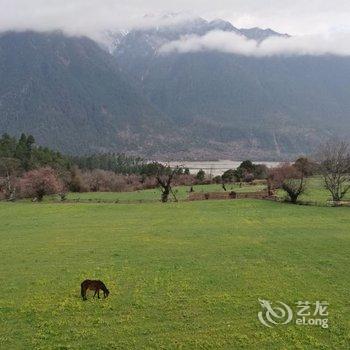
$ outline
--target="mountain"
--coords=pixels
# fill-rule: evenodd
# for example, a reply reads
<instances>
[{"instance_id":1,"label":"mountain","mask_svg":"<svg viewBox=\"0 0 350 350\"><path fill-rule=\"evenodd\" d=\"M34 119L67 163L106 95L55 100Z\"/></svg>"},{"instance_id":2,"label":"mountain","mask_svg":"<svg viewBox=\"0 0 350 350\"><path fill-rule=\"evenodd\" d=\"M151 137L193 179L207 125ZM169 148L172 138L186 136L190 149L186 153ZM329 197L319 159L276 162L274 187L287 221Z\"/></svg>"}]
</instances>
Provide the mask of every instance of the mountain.
<instances>
[{"instance_id":1,"label":"mountain","mask_svg":"<svg viewBox=\"0 0 350 350\"><path fill-rule=\"evenodd\" d=\"M60 33L11 32L0 35L0 132L18 135L23 132L33 134L38 143L71 154L106 151L123 152L155 159L235 159L276 160L289 159L312 151L321 142L335 135L348 136L350 132L350 90L347 85L350 80L350 59L346 57L324 56L291 56L251 57L212 51L161 54L160 47L189 34L200 36L213 31L229 32L260 43L270 37L287 36L268 29L240 29L223 20L208 21L201 18L196 18L148 29L108 34L112 42L108 48L85 37L68 37Z\"/></svg>"},{"instance_id":2,"label":"mountain","mask_svg":"<svg viewBox=\"0 0 350 350\"><path fill-rule=\"evenodd\" d=\"M242 35L249 39L254 40L260 43L266 39L270 38L271 37L291 37L287 34L282 34L272 30L273 29L267 28L269 29L262 29L257 27L253 27L255 28L241 29L239 30Z\"/></svg>"},{"instance_id":3,"label":"mountain","mask_svg":"<svg viewBox=\"0 0 350 350\"><path fill-rule=\"evenodd\" d=\"M0 38L0 133L6 132L15 135L25 132L34 135L39 144L46 145L68 153L80 154L88 152L111 151L121 151L131 153L146 153L157 154L158 150L176 149L176 145L167 140L176 140L175 129L167 116L149 103L147 99L130 83L130 79L121 72L114 58L93 41L86 38L67 37L60 33L36 33L32 32L16 33L4 33Z\"/></svg>"},{"instance_id":4,"label":"mountain","mask_svg":"<svg viewBox=\"0 0 350 350\"><path fill-rule=\"evenodd\" d=\"M284 159L311 152L323 140L336 135L348 135L350 131L350 90L346 87L350 77L350 59L331 56L280 56L256 58L212 51L160 54L159 50L165 44L178 39L185 35L203 35L214 30L233 32L244 37L260 42L271 36L289 36L266 29L238 29L228 22L220 20L208 21L199 18L194 20L169 26L145 30L132 31L120 38L113 52L117 62L124 72L134 79L151 103L171 118L178 127L187 130L192 136L187 154L194 157L265 158Z\"/></svg>"}]
</instances>

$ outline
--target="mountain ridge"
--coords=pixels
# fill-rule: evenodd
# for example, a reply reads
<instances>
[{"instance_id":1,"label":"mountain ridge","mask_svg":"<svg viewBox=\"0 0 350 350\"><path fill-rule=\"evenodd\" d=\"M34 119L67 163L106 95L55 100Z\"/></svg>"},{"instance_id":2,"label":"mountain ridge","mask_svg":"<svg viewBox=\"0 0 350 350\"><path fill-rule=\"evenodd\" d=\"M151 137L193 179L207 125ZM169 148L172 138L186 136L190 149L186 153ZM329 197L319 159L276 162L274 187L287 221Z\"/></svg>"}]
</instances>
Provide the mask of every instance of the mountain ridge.
<instances>
[{"instance_id":1,"label":"mountain ridge","mask_svg":"<svg viewBox=\"0 0 350 350\"><path fill-rule=\"evenodd\" d=\"M2 83L0 87L0 131L17 135L23 132L34 134L39 143L51 146L67 153L77 153L105 151L115 148L121 151L137 151L146 144L152 149L153 139L161 142L161 136L170 120L153 106L130 84L113 59L94 42L87 38L69 38L60 33L36 33L32 32L18 33L9 32L0 36L0 74ZM159 147L155 145L154 151Z\"/></svg>"},{"instance_id":2,"label":"mountain ridge","mask_svg":"<svg viewBox=\"0 0 350 350\"><path fill-rule=\"evenodd\" d=\"M166 43L179 39L184 35L204 35L213 30L223 30L244 33L248 39L260 42L271 36L286 37L290 36L267 29L254 28L246 30L239 30L227 21L218 20L214 21L196 20L193 25L177 25L175 30L170 26L166 28L130 32L119 44L118 48L113 53L118 63L127 74L136 80L150 101L173 119L174 123L189 130L198 143L211 147L213 154L222 153L225 157L235 154L240 156L281 158L311 152L324 139L350 129L349 117L350 106L347 100L350 96L345 87L345 80L350 77L348 58L324 56L320 57L289 57L275 56L258 58L212 51L188 52L183 53L175 52L164 55L158 55L158 50ZM338 125L333 124L330 120L332 116Z\"/></svg>"},{"instance_id":3,"label":"mountain ridge","mask_svg":"<svg viewBox=\"0 0 350 350\"><path fill-rule=\"evenodd\" d=\"M350 92L347 86L350 76L350 59L346 57L324 56L279 57L247 57L219 52L173 53L159 56L158 51L161 46L184 35L203 35L213 30L220 30L245 33L256 41L272 36L288 36L268 29L238 29L228 22L221 20L209 21L198 19L156 28L112 34L117 42L108 48L85 37L67 37L60 33L11 32L0 35L0 131L16 135L25 132L33 134L39 143L67 153L120 152L161 160L202 159L226 159L283 160L312 152L322 140L337 135L347 135L350 131Z\"/></svg>"}]
</instances>

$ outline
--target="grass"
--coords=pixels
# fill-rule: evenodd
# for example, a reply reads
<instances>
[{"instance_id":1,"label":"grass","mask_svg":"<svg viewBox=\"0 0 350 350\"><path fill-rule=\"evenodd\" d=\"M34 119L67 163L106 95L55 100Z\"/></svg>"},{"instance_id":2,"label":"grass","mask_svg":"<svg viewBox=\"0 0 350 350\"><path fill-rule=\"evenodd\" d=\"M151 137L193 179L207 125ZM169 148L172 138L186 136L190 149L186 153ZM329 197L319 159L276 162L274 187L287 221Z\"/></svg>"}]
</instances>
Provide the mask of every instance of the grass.
<instances>
[{"instance_id":1,"label":"grass","mask_svg":"<svg viewBox=\"0 0 350 350\"><path fill-rule=\"evenodd\" d=\"M305 193L300 196L298 200L301 202L308 202L315 203L319 205L325 205L327 202L333 200L329 191L325 189L323 179L320 177L313 177L307 179L306 184L307 185ZM282 190L278 191L278 195L283 199L286 195ZM350 200L350 190L343 199L345 200Z\"/></svg>"},{"instance_id":2,"label":"grass","mask_svg":"<svg viewBox=\"0 0 350 350\"><path fill-rule=\"evenodd\" d=\"M137 204L60 204L0 203L0 235L2 295L0 302L0 348L5 349L350 349L350 208L305 207L264 201L226 201L181 202L163 205L159 203ZM257 314L260 310L258 298L284 302L292 306L297 300L325 300L329 302L329 329L312 326L280 325L270 329L258 323ZM111 292L109 299L82 302L79 293L80 282L86 278L100 278L107 284Z\"/></svg>"},{"instance_id":3,"label":"grass","mask_svg":"<svg viewBox=\"0 0 350 350\"><path fill-rule=\"evenodd\" d=\"M83 202L112 203L141 203L158 202L160 201L161 193L160 189L150 189L131 192L98 192L76 193L69 193L67 197L67 201L85 203ZM319 177L315 177L307 179L307 189L305 193L299 197L299 201L304 202L311 202L320 205L325 205L331 198L329 192L323 187L323 180ZM235 184L226 185L227 191L246 192L251 192L264 190L267 186L263 185L253 185L242 184L242 186ZM222 192L224 191L221 185L217 184L211 184L207 185L197 185L193 186L195 192ZM174 191L178 200L184 201L188 198L190 186L179 186L174 188ZM55 202L59 201L58 196L48 196L45 200L50 202L54 201ZM278 193L279 198L283 198L287 195L281 189ZM350 190L344 199L350 200ZM174 198L170 197L171 201Z\"/></svg>"},{"instance_id":4,"label":"grass","mask_svg":"<svg viewBox=\"0 0 350 350\"><path fill-rule=\"evenodd\" d=\"M313 177L315 178L308 179L306 192L300 197L301 201L313 201L321 203L324 202L332 200L332 198L329 191L324 188L324 183L322 178L318 177ZM344 198L346 200L350 200L350 192L348 192Z\"/></svg>"},{"instance_id":5,"label":"grass","mask_svg":"<svg viewBox=\"0 0 350 350\"><path fill-rule=\"evenodd\" d=\"M147 202L155 202L160 201L161 193L160 189L151 189L147 190L143 190L131 192L98 192L76 193L69 193L67 197L67 201L90 202L113 202L124 203ZM246 192L263 190L266 187L262 185L257 186L245 185L239 186L239 184L231 184L226 186L227 191ZM192 186L195 192L222 192L224 191L221 185L217 184L211 184L207 185L198 185ZM179 200L187 200L189 192L191 186L179 186L174 188L174 192ZM56 197L48 197L50 201L59 199Z\"/></svg>"}]
</instances>

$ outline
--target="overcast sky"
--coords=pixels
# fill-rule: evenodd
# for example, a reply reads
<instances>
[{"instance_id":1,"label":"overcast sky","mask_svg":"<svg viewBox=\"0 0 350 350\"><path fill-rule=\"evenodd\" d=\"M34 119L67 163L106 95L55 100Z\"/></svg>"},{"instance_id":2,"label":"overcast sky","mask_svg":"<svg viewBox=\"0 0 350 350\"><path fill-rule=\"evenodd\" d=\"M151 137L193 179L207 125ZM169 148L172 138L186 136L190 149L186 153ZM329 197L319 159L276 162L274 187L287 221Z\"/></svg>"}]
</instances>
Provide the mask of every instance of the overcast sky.
<instances>
[{"instance_id":1,"label":"overcast sky","mask_svg":"<svg viewBox=\"0 0 350 350\"><path fill-rule=\"evenodd\" d=\"M63 29L72 31L90 33L98 30L110 28L124 28L141 24L145 21L139 19L145 14L167 12L177 12L182 11L203 16L208 19L221 18L229 20L238 27L250 27L255 26L268 27L292 34L311 34L338 31L350 31L350 0L209 0L0 0L0 30L17 29Z\"/></svg>"},{"instance_id":2,"label":"overcast sky","mask_svg":"<svg viewBox=\"0 0 350 350\"><path fill-rule=\"evenodd\" d=\"M259 26L263 28L269 27L280 32L298 36L307 36L301 46L300 42L292 44L303 47L311 43L323 46L321 52L325 52L325 38L330 41L332 47L338 46L340 40L349 38L346 33L350 33L350 0L204 0L39 0L0 0L0 31L33 29L42 31L60 29L67 33L88 35L94 38L98 38L99 33L105 30L130 29L134 27L155 25L159 24L158 19L148 15L170 12L181 12L186 16L198 15L208 19L222 18L228 20L237 27L252 27ZM198 38L183 38L192 45L190 51L193 45L200 49L206 49L209 41L209 49L217 49L227 39L220 36L214 37ZM235 51L232 47L239 44L246 45L244 50L254 53L256 49L251 47L252 43L237 43L237 38L231 39L235 41L225 51ZM177 47L173 46L166 50L180 50L177 42ZM324 39L314 41L317 36ZM269 45L277 46L274 42Z\"/></svg>"}]
</instances>

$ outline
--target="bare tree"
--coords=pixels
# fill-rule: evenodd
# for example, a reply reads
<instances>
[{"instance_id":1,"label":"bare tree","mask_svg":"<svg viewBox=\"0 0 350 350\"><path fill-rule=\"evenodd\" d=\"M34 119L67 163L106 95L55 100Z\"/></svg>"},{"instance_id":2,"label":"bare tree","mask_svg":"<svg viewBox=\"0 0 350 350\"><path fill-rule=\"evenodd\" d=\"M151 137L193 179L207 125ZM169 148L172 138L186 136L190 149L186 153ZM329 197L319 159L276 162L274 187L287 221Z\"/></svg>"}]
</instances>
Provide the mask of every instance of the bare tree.
<instances>
[{"instance_id":1,"label":"bare tree","mask_svg":"<svg viewBox=\"0 0 350 350\"><path fill-rule=\"evenodd\" d=\"M302 172L305 177L309 177L313 175L314 175L317 170L317 164L306 157L300 157L294 162L293 166L301 172Z\"/></svg>"},{"instance_id":2,"label":"bare tree","mask_svg":"<svg viewBox=\"0 0 350 350\"><path fill-rule=\"evenodd\" d=\"M168 202L169 198L169 195L172 194L176 202L177 200L176 196L172 189L172 183L175 177L179 172L179 167L172 169L168 166L162 166L160 167L159 167L157 172L156 177L158 185L162 191L161 200L164 203Z\"/></svg>"},{"instance_id":3,"label":"bare tree","mask_svg":"<svg viewBox=\"0 0 350 350\"><path fill-rule=\"evenodd\" d=\"M12 158L0 158L0 175L1 179L0 188L4 193L6 199L12 201L16 199L16 184L17 180L16 176L20 173L20 161L16 159Z\"/></svg>"},{"instance_id":4,"label":"bare tree","mask_svg":"<svg viewBox=\"0 0 350 350\"><path fill-rule=\"evenodd\" d=\"M350 188L350 148L348 143L344 141L331 141L322 146L317 156L319 162L320 170L324 180L325 188L331 193L333 201L339 201L344 198L344 197Z\"/></svg>"},{"instance_id":5,"label":"bare tree","mask_svg":"<svg viewBox=\"0 0 350 350\"><path fill-rule=\"evenodd\" d=\"M281 188L286 192L291 202L295 204L301 194L305 192L306 188L306 183L305 178L303 172L299 171L295 166L289 164L285 164L275 168L274 168L269 171L268 182L268 190L270 195L273 189Z\"/></svg>"}]
</instances>

